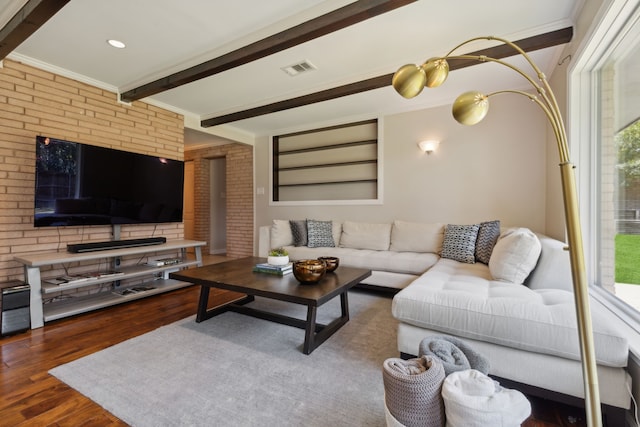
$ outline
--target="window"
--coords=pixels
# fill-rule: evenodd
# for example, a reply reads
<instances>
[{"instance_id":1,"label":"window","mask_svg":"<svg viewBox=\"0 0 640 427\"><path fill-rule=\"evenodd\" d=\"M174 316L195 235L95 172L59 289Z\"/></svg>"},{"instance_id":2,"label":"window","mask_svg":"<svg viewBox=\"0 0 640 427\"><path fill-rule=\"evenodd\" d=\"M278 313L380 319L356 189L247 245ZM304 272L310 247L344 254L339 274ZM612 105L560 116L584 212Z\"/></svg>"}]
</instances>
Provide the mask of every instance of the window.
<instances>
[{"instance_id":1,"label":"window","mask_svg":"<svg viewBox=\"0 0 640 427\"><path fill-rule=\"evenodd\" d=\"M361 122L277 136L273 137L272 154L272 201L276 202L301 204L314 202L331 203L375 202L379 201L378 120L369 120Z\"/></svg>"},{"instance_id":2,"label":"window","mask_svg":"<svg viewBox=\"0 0 640 427\"><path fill-rule=\"evenodd\" d=\"M572 97L572 104L580 105L575 109L581 109L586 101L590 104L588 117L597 117L596 122L581 120L581 130L573 135L581 135L580 164L592 165L587 169L590 174L581 176L580 183L592 190L580 195L589 202L582 209L588 211L587 220L591 236L587 248L592 267L590 275L604 297L619 312L630 316L639 326L640 316L640 68L640 13L638 7L640 1L628 2L612 0L609 10L610 15L601 22L611 19L614 24L601 25L601 37L592 37L594 47L584 69L587 79L576 86L582 93L577 99Z\"/></svg>"}]
</instances>

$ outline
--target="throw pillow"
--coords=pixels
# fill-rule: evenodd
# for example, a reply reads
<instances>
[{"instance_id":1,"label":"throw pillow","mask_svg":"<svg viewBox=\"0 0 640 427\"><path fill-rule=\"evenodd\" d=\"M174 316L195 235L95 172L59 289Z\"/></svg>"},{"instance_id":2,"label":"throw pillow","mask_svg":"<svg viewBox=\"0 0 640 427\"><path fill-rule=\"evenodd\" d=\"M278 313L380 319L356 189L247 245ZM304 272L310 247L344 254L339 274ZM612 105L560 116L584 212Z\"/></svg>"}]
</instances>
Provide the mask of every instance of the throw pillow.
<instances>
[{"instance_id":1,"label":"throw pillow","mask_svg":"<svg viewBox=\"0 0 640 427\"><path fill-rule=\"evenodd\" d=\"M293 245L293 238L290 225L288 220L273 220L270 236L270 248L277 248L287 246Z\"/></svg>"},{"instance_id":2,"label":"throw pillow","mask_svg":"<svg viewBox=\"0 0 640 427\"><path fill-rule=\"evenodd\" d=\"M522 284L529 275L536 265L541 252L541 244L537 236L530 230L526 228L513 228L504 232L498 240L493 250L489 263L489 271L494 279L518 284Z\"/></svg>"},{"instance_id":3,"label":"throw pillow","mask_svg":"<svg viewBox=\"0 0 640 427\"><path fill-rule=\"evenodd\" d=\"M469 263L475 263L475 247L480 224L468 225L455 225L447 224L445 227L443 244L442 248L441 257L455 260L460 262Z\"/></svg>"},{"instance_id":4,"label":"throw pillow","mask_svg":"<svg viewBox=\"0 0 640 427\"><path fill-rule=\"evenodd\" d=\"M348 221L344 221L342 228L342 234L340 240L340 247L358 249L381 250L389 250L391 230L391 223L363 223Z\"/></svg>"},{"instance_id":5,"label":"throw pillow","mask_svg":"<svg viewBox=\"0 0 640 427\"><path fill-rule=\"evenodd\" d=\"M332 231L333 229L331 221L307 220L307 225L308 239L307 246L311 248L318 247L335 247Z\"/></svg>"},{"instance_id":6,"label":"throw pillow","mask_svg":"<svg viewBox=\"0 0 640 427\"><path fill-rule=\"evenodd\" d=\"M476 261L486 264L488 264L494 247L500 235L500 220L481 222L476 243L475 252Z\"/></svg>"},{"instance_id":7,"label":"throw pillow","mask_svg":"<svg viewBox=\"0 0 640 427\"><path fill-rule=\"evenodd\" d=\"M290 220L290 225L293 238L293 242L295 246L306 246L308 241L307 220Z\"/></svg>"}]
</instances>

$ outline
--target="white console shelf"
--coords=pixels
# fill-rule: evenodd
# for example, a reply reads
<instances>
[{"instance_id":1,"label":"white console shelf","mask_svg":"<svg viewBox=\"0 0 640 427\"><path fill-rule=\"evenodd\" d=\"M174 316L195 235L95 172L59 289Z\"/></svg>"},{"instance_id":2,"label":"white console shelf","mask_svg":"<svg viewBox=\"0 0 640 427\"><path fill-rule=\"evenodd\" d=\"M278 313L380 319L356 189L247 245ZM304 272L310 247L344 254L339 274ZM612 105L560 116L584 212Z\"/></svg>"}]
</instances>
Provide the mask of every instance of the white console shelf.
<instances>
[{"instance_id":1,"label":"white console shelf","mask_svg":"<svg viewBox=\"0 0 640 427\"><path fill-rule=\"evenodd\" d=\"M30 312L32 329L42 327L46 322L158 294L191 285L190 283L168 279L168 272L195 266L202 266L201 248L207 242L188 240L170 240L165 243L146 246L102 250L80 253L59 252L30 254L13 258L24 265L25 280L31 287ZM159 266L138 265L116 268L117 274L104 275L86 280L73 281L56 285L48 283L41 276L41 267L66 264L74 262L104 259L114 259L128 256L158 253L162 258L162 252L171 252L175 253L180 252L181 263ZM152 289L121 295L115 292L107 291L81 296L74 296L70 298L44 304L43 295L50 294L128 279L146 277L151 280L130 287L137 288L148 286ZM188 259L185 251L189 248L194 248L196 259Z\"/></svg>"}]
</instances>

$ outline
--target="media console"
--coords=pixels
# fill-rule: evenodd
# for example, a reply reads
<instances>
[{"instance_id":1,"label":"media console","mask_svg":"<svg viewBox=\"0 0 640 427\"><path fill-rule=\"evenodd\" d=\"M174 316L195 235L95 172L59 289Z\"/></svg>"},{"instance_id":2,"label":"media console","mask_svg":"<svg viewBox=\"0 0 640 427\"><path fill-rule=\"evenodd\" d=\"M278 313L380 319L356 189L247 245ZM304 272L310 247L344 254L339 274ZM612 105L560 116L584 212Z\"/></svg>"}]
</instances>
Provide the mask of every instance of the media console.
<instances>
[{"instance_id":1,"label":"media console","mask_svg":"<svg viewBox=\"0 0 640 427\"><path fill-rule=\"evenodd\" d=\"M169 291L192 284L167 278L169 272L194 266L202 266L201 248L207 242L188 240L170 240L165 243L76 253L61 252L28 254L15 257L16 261L23 264L25 281L30 287L30 313L32 329L42 327L46 322ZM74 274L73 268L65 265L104 259L112 266L115 259L129 256L154 257L165 259L172 255L181 262L164 263L156 266L145 263L120 267L90 274ZM86 295L78 295L78 289L101 284L108 285L127 279L138 279L131 288L131 292L127 292L128 286L117 287L117 292L109 290ZM46 296L51 296L73 290L77 292L65 299L44 303ZM42 271L48 272L55 265L64 266L65 271L64 275L54 274L50 277L41 277ZM188 258L186 252L188 248L194 248L195 256Z\"/></svg>"}]
</instances>

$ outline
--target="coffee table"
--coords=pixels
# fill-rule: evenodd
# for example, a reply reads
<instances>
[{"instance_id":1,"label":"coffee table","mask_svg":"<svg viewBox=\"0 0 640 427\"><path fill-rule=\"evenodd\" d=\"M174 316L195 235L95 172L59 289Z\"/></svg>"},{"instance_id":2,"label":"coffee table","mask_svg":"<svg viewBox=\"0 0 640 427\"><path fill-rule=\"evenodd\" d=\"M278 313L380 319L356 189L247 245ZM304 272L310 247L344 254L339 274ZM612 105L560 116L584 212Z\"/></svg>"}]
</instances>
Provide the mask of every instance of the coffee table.
<instances>
[{"instance_id":1,"label":"coffee table","mask_svg":"<svg viewBox=\"0 0 640 427\"><path fill-rule=\"evenodd\" d=\"M252 268L257 264L266 262L266 258L248 257L171 273L171 278L196 284L201 286L196 322L201 322L228 311L235 312L283 324L300 328L305 330L303 353L308 355L325 341L349 320L348 290L370 275L370 270L340 266L333 273L327 273L317 284L300 284L292 274L282 276L253 272ZM305 320L246 306L247 303L254 301L256 296L308 306ZM341 316L325 325L316 322L317 308L339 295L341 303ZM209 292L211 288L225 289L247 295L236 301L208 310Z\"/></svg>"}]
</instances>

